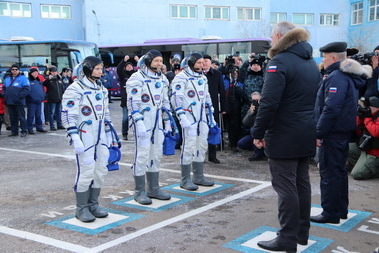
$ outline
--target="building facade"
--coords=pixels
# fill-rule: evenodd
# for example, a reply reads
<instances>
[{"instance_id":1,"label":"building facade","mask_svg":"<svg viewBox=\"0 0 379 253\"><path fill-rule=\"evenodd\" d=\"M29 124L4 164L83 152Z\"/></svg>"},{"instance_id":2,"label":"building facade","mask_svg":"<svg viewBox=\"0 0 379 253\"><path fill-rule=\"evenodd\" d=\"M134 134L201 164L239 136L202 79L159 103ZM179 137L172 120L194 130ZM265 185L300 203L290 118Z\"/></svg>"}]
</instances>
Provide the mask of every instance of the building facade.
<instances>
[{"instance_id":1,"label":"building facade","mask_svg":"<svg viewBox=\"0 0 379 253\"><path fill-rule=\"evenodd\" d=\"M9 39L15 36L25 36L37 39L60 39L83 40L95 42L100 46L107 45L139 43L153 39L182 38L201 38L209 36L216 36L224 39L258 37L270 37L271 26L278 22L286 20L306 28L311 33L311 43L315 50L315 57L320 56L318 49L322 46L332 41L347 41L350 47L358 47L363 52L370 51L379 44L377 37L372 35L379 33L379 0L340 0L336 1L316 0L309 1L295 0L233 0L194 0L187 3L176 0L155 1L151 0L138 1L126 0L110 0L106 2L98 0L26 0L17 1L0 1L0 39Z\"/></svg>"}]
</instances>

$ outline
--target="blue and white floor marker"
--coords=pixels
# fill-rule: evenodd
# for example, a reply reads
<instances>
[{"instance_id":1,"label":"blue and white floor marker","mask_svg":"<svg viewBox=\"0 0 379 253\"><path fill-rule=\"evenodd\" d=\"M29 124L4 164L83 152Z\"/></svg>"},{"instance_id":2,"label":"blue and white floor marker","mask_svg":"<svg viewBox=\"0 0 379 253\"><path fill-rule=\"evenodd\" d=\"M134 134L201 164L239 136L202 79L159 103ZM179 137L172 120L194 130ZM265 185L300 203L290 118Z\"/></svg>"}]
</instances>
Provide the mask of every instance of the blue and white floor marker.
<instances>
[{"instance_id":1,"label":"blue and white floor marker","mask_svg":"<svg viewBox=\"0 0 379 253\"><path fill-rule=\"evenodd\" d=\"M351 211L349 208L348 219L340 219L340 223L338 224L322 223L318 223L312 222L311 224L312 226L316 226L323 227L340 231L347 232L349 231L373 213L368 212L352 210ZM312 205L311 212L311 216L319 215L322 211L322 207L319 205Z\"/></svg>"},{"instance_id":2,"label":"blue and white floor marker","mask_svg":"<svg viewBox=\"0 0 379 253\"><path fill-rule=\"evenodd\" d=\"M111 203L113 204L128 207L135 208L143 210L155 212L159 212L190 201L194 199L194 198L182 196L175 195L171 195L171 199L169 200L164 200L152 199L153 204L147 205L142 205L135 201L133 197L113 202Z\"/></svg>"},{"instance_id":3,"label":"blue and white floor marker","mask_svg":"<svg viewBox=\"0 0 379 253\"><path fill-rule=\"evenodd\" d=\"M87 234L94 235L102 232L109 229L113 228L140 218L144 217L144 215L129 213L111 209L106 209L109 214L106 218L98 218L93 222L86 223L82 222L77 219L72 215L55 220L45 223L46 224L66 229Z\"/></svg>"},{"instance_id":4,"label":"blue and white floor marker","mask_svg":"<svg viewBox=\"0 0 379 253\"><path fill-rule=\"evenodd\" d=\"M236 250L242 252L251 253L255 253L270 252L272 251L265 250L259 247L257 244L258 241L267 241L273 239L277 236L276 233L278 229L271 227L267 226L263 226L246 234L224 245L224 247ZM333 242L333 240L325 238L318 237L310 235L308 242L308 245L297 245L297 252L310 253L319 252L324 249ZM275 251L278 252L285 252L283 251Z\"/></svg>"},{"instance_id":5,"label":"blue and white floor marker","mask_svg":"<svg viewBox=\"0 0 379 253\"><path fill-rule=\"evenodd\" d=\"M203 186L199 186L198 185L199 189L195 191L189 191L184 189L180 187L180 184L176 184L168 186L162 188L162 190L167 190L194 195L200 196L204 196L212 194L228 188L234 186L233 184L227 184L219 183L215 183L214 185L210 187Z\"/></svg>"}]
</instances>

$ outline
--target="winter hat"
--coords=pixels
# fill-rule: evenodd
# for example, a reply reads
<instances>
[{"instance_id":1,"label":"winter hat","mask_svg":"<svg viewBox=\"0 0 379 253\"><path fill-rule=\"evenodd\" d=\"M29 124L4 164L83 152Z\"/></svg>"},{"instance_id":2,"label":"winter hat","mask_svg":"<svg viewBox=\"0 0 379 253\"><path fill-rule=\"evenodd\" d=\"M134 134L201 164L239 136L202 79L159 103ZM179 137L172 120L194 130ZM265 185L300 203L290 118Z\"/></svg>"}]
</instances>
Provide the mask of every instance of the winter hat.
<instances>
[{"instance_id":1,"label":"winter hat","mask_svg":"<svg viewBox=\"0 0 379 253\"><path fill-rule=\"evenodd\" d=\"M250 66L254 64L256 64L260 66L261 68L263 64L259 59L254 59L250 62Z\"/></svg>"},{"instance_id":2,"label":"winter hat","mask_svg":"<svg viewBox=\"0 0 379 253\"><path fill-rule=\"evenodd\" d=\"M379 108L379 98L375 96L373 96L369 98L369 105L376 108Z\"/></svg>"},{"instance_id":3,"label":"winter hat","mask_svg":"<svg viewBox=\"0 0 379 253\"><path fill-rule=\"evenodd\" d=\"M379 44L378 47L377 45L373 51L378 50L379 50Z\"/></svg>"},{"instance_id":4,"label":"winter hat","mask_svg":"<svg viewBox=\"0 0 379 253\"><path fill-rule=\"evenodd\" d=\"M35 68L30 68L29 70L29 74L32 74L33 72L37 72L39 71Z\"/></svg>"}]
</instances>

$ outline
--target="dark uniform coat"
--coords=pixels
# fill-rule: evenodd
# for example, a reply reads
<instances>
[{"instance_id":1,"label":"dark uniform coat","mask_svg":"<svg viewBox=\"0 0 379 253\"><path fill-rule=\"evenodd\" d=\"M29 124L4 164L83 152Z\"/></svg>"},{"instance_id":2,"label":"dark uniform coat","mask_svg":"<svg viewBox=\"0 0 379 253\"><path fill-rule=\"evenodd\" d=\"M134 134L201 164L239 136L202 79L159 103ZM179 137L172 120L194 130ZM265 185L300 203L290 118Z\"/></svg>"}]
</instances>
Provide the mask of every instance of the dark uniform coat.
<instances>
[{"instance_id":1,"label":"dark uniform coat","mask_svg":"<svg viewBox=\"0 0 379 253\"><path fill-rule=\"evenodd\" d=\"M321 78L317 65L312 56L312 46L307 42L309 36L305 29L299 28L295 28L289 32L272 47L269 52L269 56L271 59L266 68L261 100L253 131L253 135L254 139L264 139L266 144L265 151L269 158L278 159L293 159L315 155L316 124L314 112L317 89Z\"/></svg>"}]
</instances>

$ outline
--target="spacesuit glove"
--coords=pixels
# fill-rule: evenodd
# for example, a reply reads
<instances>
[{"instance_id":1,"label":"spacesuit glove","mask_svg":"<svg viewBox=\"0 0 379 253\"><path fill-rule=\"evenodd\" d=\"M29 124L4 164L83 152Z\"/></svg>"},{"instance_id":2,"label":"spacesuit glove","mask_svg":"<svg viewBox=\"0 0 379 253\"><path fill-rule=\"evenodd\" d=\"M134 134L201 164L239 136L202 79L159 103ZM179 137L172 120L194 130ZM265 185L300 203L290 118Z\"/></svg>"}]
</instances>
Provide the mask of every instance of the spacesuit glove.
<instances>
[{"instance_id":1,"label":"spacesuit glove","mask_svg":"<svg viewBox=\"0 0 379 253\"><path fill-rule=\"evenodd\" d=\"M136 125L137 136L141 138L143 138L147 136L147 131L144 123L143 120L140 120L135 123Z\"/></svg>"},{"instance_id":2,"label":"spacesuit glove","mask_svg":"<svg viewBox=\"0 0 379 253\"><path fill-rule=\"evenodd\" d=\"M75 151L76 154L80 154L84 153L85 150L84 145L78 134L71 134L71 139L73 143Z\"/></svg>"},{"instance_id":3,"label":"spacesuit glove","mask_svg":"<svg viewBox=\"0 0 379 253\"><path fill-rule=\"evenodd\" d=\"M188 119L186 115L185 114L181 114L179 115L180 121L180 125L181 123L182 128L187 129L191 128L191 124Z\"/></svg>"},{"instance_id":4,"label":"spacesuit glove","mask_svg":"<svg viewBox=\"0 0 379 253\"><path fill-rule=\"evenodd\" d=\"M169 133L172 132L171 124L169 120L165 121L164 122L164 131L165 133Z\"/></svg>"},{"instance_id":5,"label":"spacesuit glove","mask_svg":"<svg viewBox=\"0 0 379 253\"><path fill-rule=\"evenodd\" d=\"M108 132L106 132L106 142L108 147L110 147L113 143L112 132L110 131Z\"/></svg>"}]
</instances>

